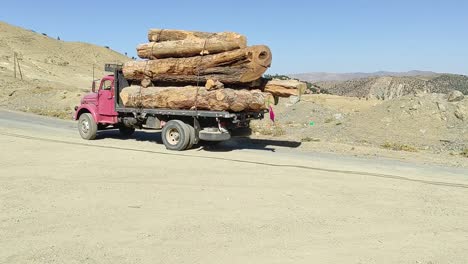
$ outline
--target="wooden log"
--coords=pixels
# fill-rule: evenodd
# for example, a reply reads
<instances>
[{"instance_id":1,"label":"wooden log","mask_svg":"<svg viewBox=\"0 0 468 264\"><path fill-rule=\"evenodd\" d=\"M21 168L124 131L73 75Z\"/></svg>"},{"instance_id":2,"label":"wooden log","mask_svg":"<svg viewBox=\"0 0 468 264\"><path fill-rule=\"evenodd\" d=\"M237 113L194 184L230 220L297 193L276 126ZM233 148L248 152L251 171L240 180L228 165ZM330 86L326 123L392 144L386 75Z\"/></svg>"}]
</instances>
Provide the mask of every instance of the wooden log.
<instances>
[{"instance_id":1,"label":"wooden log","mask_svg":"<svg viewBox=\"0 0 468 264\"><path fill-rule=\"evenodd\" d=\"M225 85L217 80L210 79L206 81L205 88L208 90L210 90L223 89Z\"/></svg>"},{"instance_id":2,"label":"wooden log","mask_svg":"<svg viewBox=\"0 0 468 264\"><path fill-rule=\"evenodd\" d=\"M272 57L270 49L266 46L253 46L245 48L211 55L182 58L171 58L142 61L130 61L124 64L123 71L125 78L132 80L140 80L148 78L154 81L158 81L172 83L190 83L205 82L209 79L214 79L226 84L239 83L247 83L259 79L271 64Z\"/></svg>"},{"instance_id":3,"label":"wooden log","mask_svg":"<svg viewBox=\"0 0 468 264\"><path fill-rule=\"evenodd\" d=\"M274 96L283 97L295 96L299 96L303 94L306 91L307 87L306 83L295 80L288 80L272 79L274 80L267 81L262 90L270 93Z\"/></svg>"},{"instance_id":4,"label":"wooden log","mask_svg":"<svg viewBox=\"0 0 468 264\"><path fill-rule=\"evenodd\" d=\"M152 59L190 57L200 55L214 54L237 49L245 48L247 45L245 37L239 35L229 34L216 34L205 39L199 38L190 38L181 40L158 42L153 42L142 44L137 47L137 53L140 58L147 59Z\"/></svg>"},{"instance_id":5,"label":"wooden log","mask_svg":"<svg viewBox=\"0 0 468 264\"><path fill-rule=\"evenodd\" d=\"M240 42L246 43L247 41L245 36L234 32L224 32L214 33L206 32L190 31L182 30L160 29L150 29L148 32L148 40L151 42L155 42L174 41L190 39L209 39L207 38L214 39L218 38L227 39L238 39L242 41Z\"/></svg>"},{"instance_id":6,"label":"wooden log","mask_svg":"<svg viewBox=\"0 0 468 264\"><path fill-rule=\"evenodd\" d=\"M149 87L145 88L138 86L131 86L121 90L120 97L123 104L127 107L161 108L166 109L195 109L195 107L200 110L233 111L233 112L248 111L258 111L268 109L269 105L273 103L274 100L271 94L262 92L259 90L235 90L230 88L209 91L203 87L188 86L184 87Z\"/></svg>"}]
</instances>

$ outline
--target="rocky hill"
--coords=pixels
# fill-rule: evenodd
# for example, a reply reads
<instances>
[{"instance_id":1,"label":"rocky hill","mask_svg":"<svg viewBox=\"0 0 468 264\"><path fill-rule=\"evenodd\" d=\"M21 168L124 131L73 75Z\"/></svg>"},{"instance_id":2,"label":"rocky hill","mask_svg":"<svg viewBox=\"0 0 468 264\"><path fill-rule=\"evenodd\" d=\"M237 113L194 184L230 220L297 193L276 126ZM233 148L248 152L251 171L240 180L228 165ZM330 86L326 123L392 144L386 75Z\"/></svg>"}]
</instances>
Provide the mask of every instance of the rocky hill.
<instances>
[{"instance_id":1,"label":"rocky hill","mask_svg":"<svg viewBox=\"0 0 468 264\"><path fill-rule=\"evenodd\" d=\"M292 78L310 82L338 81L344 81L353 80L372 77L382 77L386 76L403 77L413 77L417 76L422 77L433 77L441 74L429 71L421 71L413 70L415 71L401 72L395 72L381 71L370 73L357 72L355 73L337 73L315 72L307 73L293 74L287 75Z\"/></svg>"},{"instance_id":2,"label":"rocky hill","mask_svg":"<svg viewBox=\"0 0 468 264\"><path fill-rule=\"evenodd\" d=\"M409 94L416 94L421 92L428 93L447 93L453 90L458 90L468 95L468 76L448 74L443 74L438 76L428 77L424 76L404 77L387 76L381 77L373 77L344 81L318 82L317 84L332 94L346 96L365 98L372 98L385 100L397 98Z\"/></svg>"}]
</instances>

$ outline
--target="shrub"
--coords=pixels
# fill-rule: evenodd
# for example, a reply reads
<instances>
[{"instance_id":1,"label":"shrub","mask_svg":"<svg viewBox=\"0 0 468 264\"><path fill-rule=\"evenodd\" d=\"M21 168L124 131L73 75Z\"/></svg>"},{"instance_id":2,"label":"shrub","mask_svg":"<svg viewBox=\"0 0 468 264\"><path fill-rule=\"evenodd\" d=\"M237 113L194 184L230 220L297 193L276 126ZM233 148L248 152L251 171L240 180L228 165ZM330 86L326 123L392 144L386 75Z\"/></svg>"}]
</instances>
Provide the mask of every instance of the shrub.
<instances>
[{"instance_id":1,"label":"shrub","mask_svg":"<svg viewBox=\"0 0 468 264\"><path fill-rule=\"evenodd\" d=\"M381 146L382 148L398 151L415 152L418 152L417 148L413 146L405 144L393 143L387 142L383 144Z\"/></svg>"}]
</instances>

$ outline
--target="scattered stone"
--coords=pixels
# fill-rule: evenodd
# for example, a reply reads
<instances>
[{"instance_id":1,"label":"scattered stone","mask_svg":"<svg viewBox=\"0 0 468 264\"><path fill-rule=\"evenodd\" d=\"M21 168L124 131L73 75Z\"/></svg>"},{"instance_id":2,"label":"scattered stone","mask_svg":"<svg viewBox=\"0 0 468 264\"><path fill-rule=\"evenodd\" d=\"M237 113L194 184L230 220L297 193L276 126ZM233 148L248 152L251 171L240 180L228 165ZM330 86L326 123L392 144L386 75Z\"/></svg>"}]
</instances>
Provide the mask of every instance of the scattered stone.
<instances>
[{"instance_id":1,"label":"scattered stone","mask_svg":"<svg viewBox=\"0 0 468 264\"><path fill-rule=\"evenodd\" d=\"M446 106L439 102L437 102L438 109L443 112L447 111L446 110Z\"/></svg>"},{"instance_id":2,"label":"scattered stone","mask_svg":"<svg viewBox=\"0 0 468 264\"><path fill-rule=\"evenodd\" d=\"M410 110L414 110L412 111L417 110L418 110L420 106L416 104L414 105L413 105L408 109Z\"/></svg>"},{"instance_id":3,"label":"scattered stone","mask_svg":"<svg viewBox=\"0 0 468 264\"><path fill-rule=\"evenodd\" d=\"M299 102L300 101L300 97L298 96L291 96L289 97L289 101L291 104L295 104Z\"/></svg>"},{"instance_id":4,"label":"scattered stone","mask_svg":"<svg viewBox=\"0 0 468 264\"><path fill-rule=\"evenodd\" d=\"M338 113L333 115L336 120L340 120L344 118L343 115L344 114Z\"/></svg>"},{"instance_id":5,"label":"scattered stone","mask_svg":"<svg viewBox=\"0 0 468 264\"><path fill-rule=\"evenodd\" d=\"M447 100L450 102L455 102L460 101L464 99L464 97L463 93L457 90L454 90L448 94Z\"/></svg>"},{"instance_id":6,"label":"scattered stone","mask_svg":"<svg viewBox=\"0 0 468 264\"><path fill-rule=\"evenodd\" d=\"M458 106L454 113L457 118L463 121L468 120L468 113L466 108L462 105L458 105Z\"/></svg>"}]
</instances>

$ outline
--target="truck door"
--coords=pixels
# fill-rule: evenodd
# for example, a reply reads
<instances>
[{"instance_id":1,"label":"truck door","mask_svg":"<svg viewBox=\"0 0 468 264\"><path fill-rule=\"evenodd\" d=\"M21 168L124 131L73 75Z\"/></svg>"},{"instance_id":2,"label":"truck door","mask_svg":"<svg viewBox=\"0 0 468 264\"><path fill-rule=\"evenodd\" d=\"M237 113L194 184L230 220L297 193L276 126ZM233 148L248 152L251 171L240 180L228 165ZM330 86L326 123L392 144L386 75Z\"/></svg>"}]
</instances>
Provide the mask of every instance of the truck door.
<instances>
[{"instance_id":1,"label":"truck door","mask_svg":"<svg viewBox=\"0 0 468 264\"><path fill-rule=\"evenodd\" d=\"M118 114L115 112L114 99L114 93L113 80L111 79L102 79L100 87L98 93L98 112L100 115L109 116L115 116Z\"/></svg>"}]
</instances>

